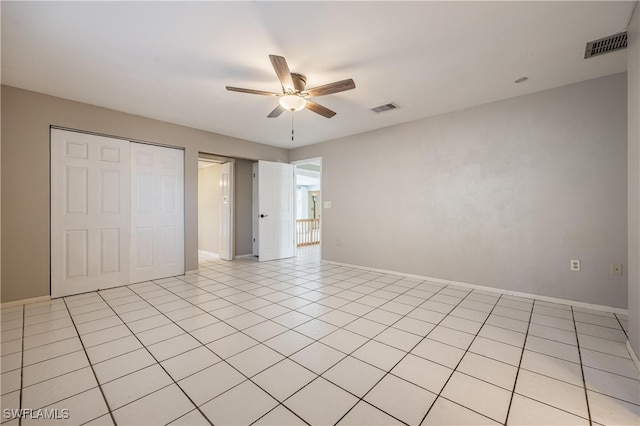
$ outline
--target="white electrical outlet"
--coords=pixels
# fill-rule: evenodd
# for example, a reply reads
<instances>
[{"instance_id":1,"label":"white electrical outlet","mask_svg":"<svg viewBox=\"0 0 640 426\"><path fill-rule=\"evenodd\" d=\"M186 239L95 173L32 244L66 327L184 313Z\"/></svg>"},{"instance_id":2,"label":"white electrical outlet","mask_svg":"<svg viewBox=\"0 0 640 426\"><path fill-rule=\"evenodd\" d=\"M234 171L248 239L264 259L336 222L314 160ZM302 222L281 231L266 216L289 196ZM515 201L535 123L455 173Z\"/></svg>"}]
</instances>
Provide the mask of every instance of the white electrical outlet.
<instances>
[{"instance_id":1,"label":"white electrical outlet","mask_svg":"<svg viewBox=\"0 0 640 426\"><path fill-rule=\"evenodd\" d=\"M341 244L341 243L340 239L336 239L336 246L340 246Z\"/></svg>"},{"instance_id":2,"label":"white electrical outlet","mask_svg":"<svg viewBox=\"0 0 640 426\"><path fill-rule=\"evenodd\" d=\"M622 264L617 264L613 263L615 264L611 264L611 268L610 273L612 275L622 276Z\"/></svg>"},{"instance_id":3,"label":"white electrical outlet","mask_svg":"<svg viewBox=\"0 0 640 426\"><path fill-rule=\"evenodd\" d=\"M580 260L570 260L570 270L573 271L581 271L581 264Z\"/></svg>"}]
</instances>

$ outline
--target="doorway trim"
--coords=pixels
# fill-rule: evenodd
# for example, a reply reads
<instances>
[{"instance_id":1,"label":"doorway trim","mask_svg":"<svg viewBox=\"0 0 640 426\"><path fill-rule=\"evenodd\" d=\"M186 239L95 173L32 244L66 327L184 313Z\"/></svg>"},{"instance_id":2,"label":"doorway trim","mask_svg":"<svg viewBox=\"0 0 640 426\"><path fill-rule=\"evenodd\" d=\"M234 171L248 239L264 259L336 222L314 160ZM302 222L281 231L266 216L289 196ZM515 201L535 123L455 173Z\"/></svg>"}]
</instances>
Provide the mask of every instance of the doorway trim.
<instances>
[{"instance_id":1,"label":"doorway trim","mask_svg":"<svg viewBox=\"0 0 640 426\"><path fill-rule=\"evenodd\" d=\"M298 180L298 168L300 165L312 163L319 164L320 168L319 172L320 184L320 191L318 204L319 208L320 220L320 253L322 253L322 247L324 239L324 229L323 214L324 210L323 203L324 186L323 181L323 176L322 157L314 157L310 158L304 159L289 162L295 167L294 172L295 180L294 184L297 192ZM297 244L294 245L294 256L298 257L297 256ZM297 209L297 203L294 204L294 210ZM298 210L294 211L295 217L297 217L297 211Z\"/></svg>"},{"instance_id":2,"label":"doorway trim","mask_svg":"<svg viewBox=\"0 0 640 426\"><path fill-rule=\"evenodd\" d=\"M228 243L229 258L227 260L220 255L220 259L232 261L236 257L235 252L235 240L236 236L235 229L235 159L230 157L226 157L199 151L198 154L198 161L202 161L216 163L222 166L223 164L228 163L230 166L228 188L229 202L228 221L223 221L221 216L221 227L219 231L222 245L222 237L225 233L225 230L221 228L227 226L226 231L229 235L227 243ZM221 189L220 199L221 209L224 203L223 200L224 195ZM222 255L222 253L217 254Z\"/></svg>"}]
</instances>

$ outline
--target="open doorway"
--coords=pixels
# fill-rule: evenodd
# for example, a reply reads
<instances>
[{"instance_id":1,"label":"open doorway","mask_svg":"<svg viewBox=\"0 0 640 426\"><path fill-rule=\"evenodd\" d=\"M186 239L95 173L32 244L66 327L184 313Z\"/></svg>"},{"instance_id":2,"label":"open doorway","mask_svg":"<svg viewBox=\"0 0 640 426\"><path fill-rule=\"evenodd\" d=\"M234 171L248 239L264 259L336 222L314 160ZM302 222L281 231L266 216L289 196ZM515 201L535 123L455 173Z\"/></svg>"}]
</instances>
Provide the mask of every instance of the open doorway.
<instances>
[{"instance_id":1,"label":"open doorway","mask_svg":"<svg viewBox=\"0 0 640 426\"><path fill-rule=\"evenodd\" d=\"M320 254L321 234L322 198L321 183L321 158L315 158L295 162L296 190L296 241L298 256L305 255L312 253L319 257Z\"/></svg>"},{"instance_id":2,"label":"open doorway","mask_svg":"<svg viewBox=\"0 0 640 426\"><path fill-rule=\"evenodd\" d=\"M216 259L233 260L233 190L233 161L201 155L198 160L198 247L200 261Z\"/></svg>"}]
</instances>

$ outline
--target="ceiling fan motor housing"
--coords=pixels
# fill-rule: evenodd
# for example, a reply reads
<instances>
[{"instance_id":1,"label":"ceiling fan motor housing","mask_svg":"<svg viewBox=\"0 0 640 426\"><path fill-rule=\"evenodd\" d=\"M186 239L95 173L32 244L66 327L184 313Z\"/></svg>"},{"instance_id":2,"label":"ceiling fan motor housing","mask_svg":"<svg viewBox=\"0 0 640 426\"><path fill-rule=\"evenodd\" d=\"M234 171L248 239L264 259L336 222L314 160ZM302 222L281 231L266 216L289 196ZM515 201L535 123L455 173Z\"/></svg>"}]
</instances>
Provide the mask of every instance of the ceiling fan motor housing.
<instances>
[{"instance_id":1,"label":"ceiling fan motor housing","mask_svg":"<svg viewBox=\"0 0 640 426\"><path fill-rule=\"evenodd\" d=\"M306 76L296 73L291 73L291 77L293 81L295 92L303 92L306 86Z\"/></svg>"},{"instance_id":2,"label":"ceiling fan motor housing","mask_svg":"<svg viewBox=\"0 0 640 426\"><path fill-rule=\"evenodd\" d=\"M266 117L271 118L275 118L281 115L285 110L296 111L305 108L326 118L330 118L336 115L335 112L315 102L309 100L310 97L318 97L353 89L356 87L353 79L347 79L326 84L306 90L306 76L298 73L291 73L284 57L275 55L269 55L272 64L283 90L281 93L227 86L226 90L268 96L274 96L279 98L279 105Z\"/></svg>"}]
</instances>

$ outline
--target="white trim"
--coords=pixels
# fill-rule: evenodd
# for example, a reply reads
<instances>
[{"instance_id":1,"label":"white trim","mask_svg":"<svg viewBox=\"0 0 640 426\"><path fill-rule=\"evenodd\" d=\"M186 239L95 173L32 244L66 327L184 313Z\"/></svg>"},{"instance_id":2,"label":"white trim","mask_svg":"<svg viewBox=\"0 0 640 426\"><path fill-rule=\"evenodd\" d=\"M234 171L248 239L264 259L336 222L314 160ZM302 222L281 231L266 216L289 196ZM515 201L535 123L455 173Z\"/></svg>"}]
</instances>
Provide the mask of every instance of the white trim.
<instances>
[{"instance_id":1,"label":"white trim","mask_svg":"<svg viewBox=\"0 0 640 426\"><path fill-rule=\"evenodd\" d=\"M323 260L325 263L382 273L391 274L433 282L448 285L452 285L481 290L489 292L514 296L561 304L589 309L599 311L628 315L628 309L617 308L603 305L592 304L566 299L545 296L528 293L473 284L443 279L417 275L394 271L367 267L345 263Z\"/></svg>"},{"instance_id":2,"label":"white trim","mask_svg":"<svg viewBox=\"0 0 640 426\"><path fill-rule=\"evenodd\" d=\"M626 347L634 364L635 364L636 370L640 372L640 360L631 345L629 340L627 340L626 343Z\"/></svg>"},{"instance_id":3,"label":"white trim","mask_svg":"<svg viewBox=\"0 0 640 426\"><path fill-rule=\"evenodd\" d=\"M252 254L246 254L242 255L238 255L234 256L235 259L239 259L248 258L257 257Z\"/></svg>"},{"instance_id":4,"label":"white trim","mask_svg":"<svg viewBox=\"0 0 640 426\"><path fill-rule=\"evenodd\" d=\"M219 254L203 250L198 249L198 254L201 255L210 257L215 258L219 258Z\"/></svg>"},{"instance_id":5,"label":"white trim","mask_svg":"<svg viewBox=\"0 0 640 426\"><path fill-rule=\"evenodd\" d=\"M184 274L185 276L188 275L196 274L200 271L197 269L195 270L190 270L185 272ZM171 277L165 277L168 278L173 278Z\"/></svg>"},{"instance_id":6,"label":"white trim","mask_svg":"<svg viewBox=\"0 0 640 426\"><path fill-rule=\"evenodd\" d=\"M317 204L320 213L318 217L322 220L324 212L323 203L324 190L323 177L323 160L322 156L309 158L289 162L294 165L294 172L295 180L297 180L297 176L298 170L297 166L302 164L315 163L320 166L319 176L320 184L319 198ZM294 227L294 257L298 257L298 251L296 230ZM324 239L323 233L324 231L324 227L321 223L320 230L320 250L322 250L322 246ZM294 219L297 218L296 203L294 203ZM293 183L297 185L297 181Z\"/></svg>"},{"instance_id":7,"label":"white trim","mask_svg":"<svg viewBox=\"0 0 640 426\"><path fill-rule=\"evenodd\" d=\"M51 297L48 295L46 296L42 296L31 298L18 300L14 301L6 302L0 304L0 308L8 308L16 306L42 302L51 301Z\"/></svg>"},{"instance_id":8,"label":"white trim","mask_svg":"<svg viewBox=\"0 0 640 426\"><path fill-rule=\"evenodd\" d=\"M321 167L322 159L321 155L318 157L314 157L303 159L292 161L289 163L295 165L302 164L315 163L319 163Z\"/></svg>"}]
</instances>

